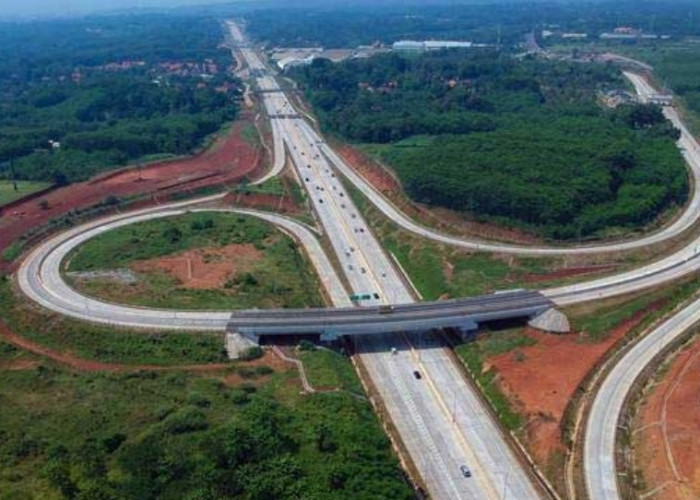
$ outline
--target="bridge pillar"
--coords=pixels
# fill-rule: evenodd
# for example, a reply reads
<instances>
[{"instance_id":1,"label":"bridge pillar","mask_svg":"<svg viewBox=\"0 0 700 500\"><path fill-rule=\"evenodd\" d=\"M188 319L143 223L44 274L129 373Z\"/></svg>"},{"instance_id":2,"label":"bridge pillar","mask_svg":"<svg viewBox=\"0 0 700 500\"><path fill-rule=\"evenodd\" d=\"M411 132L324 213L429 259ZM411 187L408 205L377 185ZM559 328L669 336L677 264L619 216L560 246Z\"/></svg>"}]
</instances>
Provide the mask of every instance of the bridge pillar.
<instances>
[{"instance_id":1,"label":"bridge pillar","mask_svg":"<svg viewBox=\"0 0 700 500\"><path fill-rule=\"evenodd\" d=\"M227 332L225 342L225 346L229 359L237 359L247 350L252 347L259 346L259 337L256 335L249 335L234 331L232 332Z\"/></svg>"},{"instance_id":2,"label":"bridge pillar","mask_svg":"<svg viewBox=\"0 0 700 500\"><path fill-rule=\"evenodd\" d=\"M470 319L466 319L459 324L455 326L460 335L461 339L465 341L471 339L475 331L478 330L478 324L474 321Z\"/></svg>"}]
</instances>

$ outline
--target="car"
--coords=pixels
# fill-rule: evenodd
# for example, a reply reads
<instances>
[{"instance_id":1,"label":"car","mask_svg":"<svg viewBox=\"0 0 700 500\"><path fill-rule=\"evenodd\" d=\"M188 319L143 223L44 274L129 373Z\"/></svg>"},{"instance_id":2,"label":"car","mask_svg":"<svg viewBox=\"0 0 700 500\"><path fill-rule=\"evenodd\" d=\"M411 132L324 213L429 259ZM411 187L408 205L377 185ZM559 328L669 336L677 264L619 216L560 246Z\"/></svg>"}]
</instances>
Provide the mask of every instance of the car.
<instances>
[{"instance_id":1,"label":"car","mask_svg":"<svg viewBox=\"0 0 700 500\"><path fill-rule=\"evenodd\" d=\"M422 376L420 372L416 370L413 372L414 377L418 380L422 379Z\"/></svg>"},{"instance_id":2,"label":"car","mask_svg":"<svg viewBox=\"0 0 700 500\"><path fill-rule=\"evenodd\" d=\"M460 470L462 474L465 478L469 478L473 475L472 474L469 468L465 465L461 465L460 468Z\"/></svg>"}]
</instances>

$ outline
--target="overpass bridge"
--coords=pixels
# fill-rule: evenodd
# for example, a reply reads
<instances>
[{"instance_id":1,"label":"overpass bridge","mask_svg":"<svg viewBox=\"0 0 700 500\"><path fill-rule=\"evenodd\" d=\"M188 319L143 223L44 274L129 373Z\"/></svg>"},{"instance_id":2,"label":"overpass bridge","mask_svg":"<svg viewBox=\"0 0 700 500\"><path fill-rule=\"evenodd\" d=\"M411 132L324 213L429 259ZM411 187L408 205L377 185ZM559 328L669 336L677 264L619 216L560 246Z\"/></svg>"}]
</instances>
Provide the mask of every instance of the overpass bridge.
<instances>
[{"instance_id":1,"label":"overpass bridge","mask_svg":"<svg viewBox=\"0 0 700 500\"><path fill-rule=\"evenodd\" d=\"M554 303L539 292L525 290L497 293L478 297L431 302L389 306L266 310L252 310L233 312L226 331L238 333L255 342L262 336L304 335L317 334L323 341L332 341L343 335L360 335L407 331L423 331L432 329L453 327L468 330L475 330L480 322L533 317L554 307Z\"/></svg>"}]
</instances>

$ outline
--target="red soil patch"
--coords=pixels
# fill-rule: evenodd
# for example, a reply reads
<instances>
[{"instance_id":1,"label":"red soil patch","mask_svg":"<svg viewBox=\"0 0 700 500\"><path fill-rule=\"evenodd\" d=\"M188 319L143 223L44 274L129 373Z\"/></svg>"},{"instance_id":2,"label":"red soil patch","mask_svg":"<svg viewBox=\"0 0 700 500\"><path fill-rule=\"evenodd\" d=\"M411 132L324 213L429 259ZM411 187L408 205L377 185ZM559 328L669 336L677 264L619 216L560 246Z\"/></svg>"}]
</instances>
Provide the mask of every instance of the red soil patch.
<instances>
[{"instance_id":1,"label":"red soil patch","mask_svg":"<svg viewBox=\"0 0 700 500\"><path fill-rule=\"evenodd\" d=\"M180 288L199 289L211 289L222 288L230 277L240 271L247 269L263 258L262 253L251 244L234 244L218 248L207 248L190 250L174 255L158 258L134 262L129 266L136 272L146 272L156 270L164 271L173 276L181 283Z\"/></svg>"},{"instance_id":2,"label":"red soil patch","mask_svg":"<svg viewBox=\"0 0 700 500\"><path fill-rule=\"evenodd\" d=\"M333 145L336 150L354 170L360 174L379 191L385 194L398 193L402 190L399 181L392 175L374 161L373 161L364 154L349 146L345 145Z\"/></svg>"},{"instance_id":3,"label":"red soil patch","mask_svg":"<svg viewBox=\"0 0 700 500\"><path fill-rule=\"evenodd\" d=\"M556 335L543 333L533 329L526 329L525 335L536 340L537 344L520 348L489 359L489 364L497 369L500 387L522 414L526 416L528 422L526 427L527 439L535 459L542 464L546 464L554 452L562 449L560 424L565 409L576 389L588 373L610 349L641 321L649 310L644 310L614 328L605 340L597 343L581 342L581 337L575 334L565 335ZM516 360L515 352L523 354L518 356L521 361ZM649 309L655 309L658 305L653 305Z\"/></svg>"},{"instance_id":4,"label":"red soil patch","mask_svg":"<svg viewBox=\"0 0 700 500\"><path fill-rule=\"evenodd\" d=\"M245 177L253 177L261 162L262 153L243 139L242 132L244 122L237 122L233 127L231 133L217 140L214 145L201 153L181 160L160 162L143 167L140 173L133 167L105 174L87 181L60 188L38 198L25 201L10 208L0 209L0 252L16 239L31 229L39 226L72 210L88 208L101 202L109 195L124 197L148 194L152 201L148 204L155 204L178 191L197 189L207 186L233 183ZM38 204L38 200L47 200L49 209L41 209ZM0 270L7 270L10 266L5 262L0 262Z\"/></svg>"},{"instance_id":5,"label":"red soil patch","mask_svg":"<svg viewBox=\"0 0 700 500\"><path fill-rule=\"evenodd\" d=\"M597 266L577 267L572 268L562 269L542 274L527 274L519 277L521 280L527 283L534 283L577 276L581 276L608 271L616 268L618 266L612 265L601 265Z\"/></svg>"},{"instance_id":6,"label":"red soil patch","mask_svg":"<svg viewBox=\"0 0 700 500\"><path fill-rule=\"evenodd\" d=\"M684 350L674 359L668 371L654 387L640 407L635 424L635 464L642 472L647 491L666 485L654 498L675 499L700 498L700 341L695 341L691 347Z\"/></svg>"}]
</instances>

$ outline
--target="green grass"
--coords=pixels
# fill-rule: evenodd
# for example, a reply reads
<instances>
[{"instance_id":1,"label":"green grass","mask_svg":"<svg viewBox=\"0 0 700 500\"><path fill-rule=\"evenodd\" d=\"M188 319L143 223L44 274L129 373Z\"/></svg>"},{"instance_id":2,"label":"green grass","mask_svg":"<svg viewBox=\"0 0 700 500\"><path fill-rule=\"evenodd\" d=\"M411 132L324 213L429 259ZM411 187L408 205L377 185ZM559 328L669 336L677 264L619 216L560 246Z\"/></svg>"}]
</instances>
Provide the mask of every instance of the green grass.
<instances>
[{"instance_id":1,"label":"green grass","mask_svg":"<svg viewBox=\"0 0 700 500\"><path fill-rule=\"evenodd\" d=\"M571 265L563 258L542 258L503 256L481 252L475 253L415 236L392 223L352 186L346 183L347 191L376 234L383 246L396 257L412 282L425 300L434 300L444 297L456 298L479 295L501 290L520 288L534 288L538 289L590 279L594 272L581 277L547 277L548 274ZM588 264L593 265L599 263L594 258ZM633 263L625 262L624 267ZM610 268L607 273L616 271ZM602 263L611 264L610 260Z\"/></svg>"},{"instance_id":2,"label":"green grass","mask_svg":"<svg viewBox=\"0 0 700 500\"><path fill-rule=\"evenodd\" d=\"M206 249L213 252L218 248L234 244L250 244L261 252L261 258L234 270L234 264L223 288L195 289L181 287L175 276L160 271L136 272L139 282L130 284L101 279L67 278L72 285L85 293L108 300L148 307L180 308L198 310L224 310L229 309L321 306L323 302L315 273L306 259L290 238L278 231L270 224L251 217L232 214L194 213L166 219L143 222L105 233L87 242L70 255L67 271L74 272L126 268L133 262L171 255L192 249ZM219 259L212 253L211 259Z\"/></svg>"},{"instance_id":3,"label":"green grass","mask_svg":"<svg viewBox=\"0 0 700 500\"><path fill-rule=\"evenodd\" d=\"M496 381L499 372L493 368L484 371L484 359L491 353L503 353L521 346L530 345L530 341L525 339L519 334L510 333L507 340L496 341L488 339L484 342L472 342L460 345L455 348L455 352L467 367L480 387L483 393L492 406L503 425L510 430L514 431L520 429L524 422L523 418L513 407L507 397L499 388ZM488 337L501 336L501 332L490 333ZM488 342L498 342L492 345Z\"/></svg>"},{"instance_id":4,"label":"green grass","mask_svg":"<svg viewBox=\"0 0 700 500\"><path fill-rule=\"evenodd\" d=\"M138 331L122 330L76 321L39 310L13 294L8 278L1 278L0 283L0 316L16 333L47 347L61 351L67 350L80 357L111 363L140 364L169 366L174 365L219 362L227 361L224 349L224 333L195 333L169 332L149 333Z\"/></svg>"},{"instance_id":5,"label":"green grass","mask_svg":"<svg viewBox=\"0 0 700 500\"><path fill-rule=\"evenodd\" d=\"M12 261L16 259L16 258L20 256L24 248L24 243L20 240L16 240L8 247L3 251L1 256L3 260L8 261Z\"/></svg>"},{"instance_id":6,"label":"green grass","mask_svg":"<svg viewBox=\"0 0 700 500\"><path fill-rule=\"evenodd\" d=\"M369 403L343 393L302 395L288 389L296 377L295 371L276 372L255 382L229 387L216 378L190 374L145 372L122 374L71 372L23 353L0 341L0 492L3 499L102 498L106 499L325 498L412 498L412 492L403 479L396 458ZM20 363L34 363L21 369L8 369Z\"/></svg>"},{"instance_id":7,"label":"green grass","mask_svg":"<svg viewBox=\"0 0 700 500\"><path fill-rule=\"evenodd\" d=\"M538 342L534 339L523 334L523 330L519 328L499 331L492 332L485 336L477 342L479 348L483 355L488 357L495 356L509 352L519 348L535 345Z\"/></svg>"},{"instance_id":8,"label":"green grass","mask_svg":"<svg viewBox=\"0 0 700 500\"><path fill-rule=\"evenodd\" d=\"M278 196L282 196L286 194L285 186L279 177L274 177L259 185L254 185L248 184L235 186L232 190L232 192L237 193L242 192L248 194L264 194Z\"/></svg>"},{"instance_id":9,"label":"green grass","mask_svg":"<svg viewBox=\"0 0 700 500\"><path fill-rule=\"evenodd\" d=\"M303 363L305 367L309 381L314 388L322 388L331 389L338 388L358 394L362 394L363 390L350 359L335 352L323 349L317 349L312 351L303 351L298 354L299 358Z\"/></svg>"},{"instance_id":10,"label":"green grass","mask_svg":"<svg viewBox=\"0 0 700 500\"><path fill-rule=\"evenodd\" d=\"M245 123L242 128L241 135L244 141L250 145L255 146L260 145L260 137L256 128L253 124L249 123Z\"/></svg>"},{"instance_id":11,"label":"green grass","mask_svg":"<svg viewBox=\"0 0 700 500\"><path fill-rule=\"evenodd\" d=\"M644 326L655 318L664 316L680 303L686 300L694 294L700 285L700 279L695 279L634 298L623 303L612 306L601 308L592 313L587 311L583 313L574 312L569 314L573 330L585 333L585 338L593 342L604 340L615 327L639 314L643 314L645 318ZM651 314L645 314L653 305L657 309Z\"/></svg>"},{"instance_id":12,"label":"green grass","mask_svg":"<svg viewBox=\"0 0 700 500\"><path fill-rule=\"evenodd\" d=\"M15 191L12 181L0 180L0 207L23 197L47 188L52 184L43 182L17 181L17 190Z\"/></svg>"}]
</instances>

